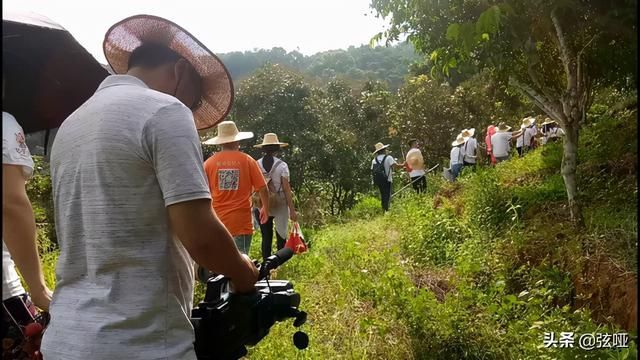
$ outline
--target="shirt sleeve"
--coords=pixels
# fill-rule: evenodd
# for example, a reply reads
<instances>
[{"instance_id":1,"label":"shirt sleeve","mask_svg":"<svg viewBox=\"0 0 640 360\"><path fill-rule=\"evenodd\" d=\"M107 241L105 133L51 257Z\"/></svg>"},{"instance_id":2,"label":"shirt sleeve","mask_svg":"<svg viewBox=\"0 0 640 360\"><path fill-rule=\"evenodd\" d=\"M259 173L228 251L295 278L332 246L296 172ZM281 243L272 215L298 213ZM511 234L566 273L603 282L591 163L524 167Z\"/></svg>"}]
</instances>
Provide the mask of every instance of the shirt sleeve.
<instances>
[{"instance_id":1,"label":"shirt sleeve","mask_svg":"<svg viewBox=\"0 0 640 360\"><path fill-rule=\"evenodd\" d=\"M249 168L251 181L252 185L255 190L259 190L266 186L266 182L262 173L256 160L255 160L248 155L247 156L249 159Z\"/></svg>"},{"instance_id":2,"label":"shirt sleeve","mask_svg":"<svg viewBox=\"0 0 640 360\"><path fill-rule=\"evenodd\" d=\"M211 199L209 188L203 166L203 159L201 146L191 111L182 104L174 103L161 108L147 121L143 130L142 146L146 155L153 165L164 199L166 206L177 203L199 199Z\"/></svg>"},{"instance_id":3,"label":"shirt sleeve","mask_svg":"<svg viewBox=\"0 0 640 360\"><path fill-rule=\"evenodd\" d=\"M284 163L280 166L281 176L282 177L286 178L288 181L290 177L290 171L288 165L289 164L282 162Z\"/></svg>"},{"instance_id":4,"label":"shirt sleeve","mask_svg":"<svg viewBox=\"0 0 640 360\"><path fill-rule=\"evenodd\" d=\"M17 165L22 167L24 177L26 179L30 178L33 173L34 163L27 145L23 130L14 117L7 113L3 112L3 129L2 133L3 137L3 165Z\"/></svg>"}]
</instances>

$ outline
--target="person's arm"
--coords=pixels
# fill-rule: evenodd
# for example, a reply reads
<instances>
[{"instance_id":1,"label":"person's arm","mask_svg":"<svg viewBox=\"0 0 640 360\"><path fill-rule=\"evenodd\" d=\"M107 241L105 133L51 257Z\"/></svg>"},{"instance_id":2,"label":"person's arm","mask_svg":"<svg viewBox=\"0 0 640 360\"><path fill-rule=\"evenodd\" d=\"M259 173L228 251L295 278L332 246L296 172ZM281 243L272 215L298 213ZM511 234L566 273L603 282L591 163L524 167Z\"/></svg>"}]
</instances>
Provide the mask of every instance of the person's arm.
<instances>
[{"instance_id":1,"label":"person's arm","mask_svg":"<svg viewBox=\"0 0 640 360\"><path fill-rule=\"evenodd\" d=\"M2 231L3 239L16 266L28 286L31 298L35 305L44 310L48 310L51 299L51 292L45 284L38 253L36 237L36 225L31 203L26 192L25 182L22 166L3 164L3 226Z\"/></svg>"},{"instance_id":2,"label":"person's arm","mask_svg":"<svg viewBox=\"0 0 640 360\"><path fill-rule=\"evenodd\" d=\"M521 136L523 132L521 131L523 130L519 130L517 131L512 133L512 139L516 139L517 137Z\"/></svg>"},{"instance_id":3,"label":"person's arm","mask_svg":"<svg viewBox=\"0 0 640 360\"><path fill-rule=\"evenodd\" d=\"M269 216L269 194L267 186L262 186L264 187L260 188L258 192L261 200L262 206L260 210L260 222L261 224L265 224L268 220Z\"/></svg>"},{"instance_id":4,"label":"person's arm","mask_svg":"<svg viewBox=\"0 0 640 360\"><path fill-rule=\"evenodd\" d=\"M206 199L197 199L169 205L167 209L170 224L173 232L194 260L202 266L216 273L228 276L233 284L234 290L239 293L247 293L253 291L258 275L258 271L248 256L244 256L238 250L231 235L212 210L210 200Z\"/></svg>"},{"instance_id":5,"label":"person's arm","mask_svg":"<svg viewBox=\"0 0 640 360\"><path fill-rule=\"evenodd\" d=\"M292 221L296 222L297 220L297 214L293 201L293 196L292 191L288 178L283 176L281 179L282 183L282 187L284 191L285 197L288 205L289 211L289 216Z\"/></svg>"}]
</instances>

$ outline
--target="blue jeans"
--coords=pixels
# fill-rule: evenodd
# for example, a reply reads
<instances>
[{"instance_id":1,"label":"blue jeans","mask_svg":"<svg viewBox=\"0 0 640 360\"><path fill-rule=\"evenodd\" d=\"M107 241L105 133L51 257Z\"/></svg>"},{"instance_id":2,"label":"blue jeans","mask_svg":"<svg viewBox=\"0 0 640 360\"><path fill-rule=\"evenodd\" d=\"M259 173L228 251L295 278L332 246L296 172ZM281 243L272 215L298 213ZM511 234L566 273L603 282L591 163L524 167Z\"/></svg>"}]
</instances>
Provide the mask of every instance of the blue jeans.
<instances>
[{"instance_id":1,"label":"blue jeans","mask_svg":"<svg viewBox=\"0 0 640 360\"><path fill-rule=\"evenodd\" d=\"M462 163L458 163L450 166L451 172L455 181L456 177L457 178L461 171L463 167L463 165Z\"/></svg>"},{"instance_id":2,"label":"blue jeans","mask_svg":"<svg viewBox=\"0 0 640 360\"><path fill-rule=\"evenodd\" d=\"M252 235L238 235L233 237L235 243L241 253L248 254L249 252L250 247L252 239Z\"/></svg>"}]
</instances>

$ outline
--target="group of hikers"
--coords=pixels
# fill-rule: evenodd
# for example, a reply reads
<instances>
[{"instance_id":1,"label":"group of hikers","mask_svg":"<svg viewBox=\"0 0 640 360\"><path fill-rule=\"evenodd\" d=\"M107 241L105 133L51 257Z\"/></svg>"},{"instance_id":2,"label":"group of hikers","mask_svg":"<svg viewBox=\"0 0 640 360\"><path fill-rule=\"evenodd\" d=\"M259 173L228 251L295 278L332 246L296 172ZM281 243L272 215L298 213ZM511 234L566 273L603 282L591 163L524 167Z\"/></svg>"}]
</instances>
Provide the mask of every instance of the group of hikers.
<instances>
[{"instance_id":1,"label":"group of hikers","mask_svg":"<svg viewBox=\"0 0 640 360\"><path fill-rule=\"evenodd\" d=\"M106 33L102 50L114 74L106 77L92 96L64 120L59 128L50 151L50 167L56 235L60 251L56 267L56 286L53 292L46 285L39 256L35 219L25 185L35 167L19 120L3 110L3 286L2 329L3 359L43 359L50 360L172 359L195 360L194 331L190 318L198 269L207 276L206 269L229 278L235 294L254 294L259 271L248 255L253 230L252 207L259 207L257 218L262 234L262 257L270 256L274 223L278 249L284 246L288 220L297 220L289 178L289 166L275 155L288 144L279 141L277 135L269 132L257 146L265 155L257 161L239 150L239 142L253 137L253 133L239 132L234 122L223 121L232 106L233 83L223 63L202 43L177 24L159 17L138 14L116 23ZM204 161L198 131L217 125L217 135L204 143L221 146L221 150ZM16 268L22 276L24 288Z\"/></svg>"},{"instance_id":2,"label":"group of hikers","mask_svg":"<svg viewBox=\"0 0 640 360\"><path fill-rule=\"evenodd\" d=\"M547 143L556 141L564 135L564 131L558 125L556 121L546 117L538 129L536 121L542 117L537 117L527 117L523 119L517 131L511 131L511 127L502 122L497 125L488 125L484 145L479 145L475 137L475 129L471 128L462 130L451 144L449 167L443 170L443 176L450 181L455 181L460 174L463 168L474 169L478 162L479 146L485 150L491 167L510 158L512 141L515 140L517 153L520 158L529 151ZM389 211L393 178L393 169L404 168L409 174L411 183L418 194L426 190L426 172L424 159L420 150L418 140L409 140L410 149L406 154L404 162L400 163L388 153L388 144L379 143L375 144L374 158L371 165L373 183L378 187L381 197L381 205L384 212Z\"/></svg>"}]
</instances>

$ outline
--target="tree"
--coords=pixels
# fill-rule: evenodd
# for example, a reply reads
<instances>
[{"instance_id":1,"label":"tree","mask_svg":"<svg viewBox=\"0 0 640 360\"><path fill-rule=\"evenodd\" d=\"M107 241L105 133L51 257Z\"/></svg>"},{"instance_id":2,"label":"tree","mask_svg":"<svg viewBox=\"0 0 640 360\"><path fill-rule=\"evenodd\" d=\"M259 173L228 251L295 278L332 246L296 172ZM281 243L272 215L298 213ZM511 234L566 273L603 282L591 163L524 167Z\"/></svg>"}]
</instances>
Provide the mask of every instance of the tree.
<instances>
[{"instance_id":1,"label":"tree","mask_svg":"<svg viewBox=\"0 0 640 360\"><path fill-rule=\"evenodd\" d=\"M613 83L629 86L637 83L635 64L637 30L635 0L507 0L499 1L477 0L461 1L415 0L372 0L371 6L376 10L378 16L389 18L390 28L373 38L378 40L384 37L389 41L394 40L404 33L419 51L430 56L433 72L442 74L446 77L451 69L459 68L462 64L497 70L496 74L525 95L551 118L557 121L566 133L561 171L565 184L572 219L578 224L583 223L576 180L578 138L580 126L592 101L595 87Z\"/></svg>"}]
</instances>

